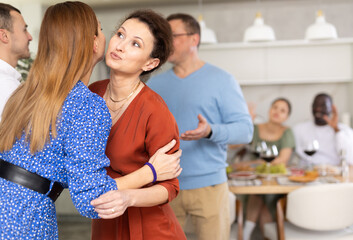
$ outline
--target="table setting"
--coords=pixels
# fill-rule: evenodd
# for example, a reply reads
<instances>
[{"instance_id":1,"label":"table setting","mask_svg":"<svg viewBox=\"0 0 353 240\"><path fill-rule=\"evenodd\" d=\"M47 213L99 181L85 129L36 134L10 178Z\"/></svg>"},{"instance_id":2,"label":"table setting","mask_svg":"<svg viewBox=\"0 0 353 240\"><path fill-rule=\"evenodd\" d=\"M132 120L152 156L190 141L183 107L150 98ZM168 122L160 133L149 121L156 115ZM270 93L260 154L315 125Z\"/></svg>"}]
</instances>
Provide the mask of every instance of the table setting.
<instances>
[{"instance_id":1,"label":"table setting","mask_svg":"<svg viewBox=\"0 0 353 240\"><path fill-rule=\"evenodd\" d=\"M273 182L273 179L275 179L279 185L300 184L327 183L337 183L342 181L341 176L341 171L340 167L336 166L324 165L314 166L314 170L307 170L303 168L293 167L286 167L282 164L275 165L265 166L265 164L260 164L253 168L249 167L247 171L237 170L228 173L228 177L230 185L245 185L249 186L251 182L255 185L262 185L258 182ZM323 168L326 168L323 172ZM321 173L325 172L325 174Z\"/></svg>"},{"instance_id":2,"label":"table setting","mask_svg":"<svg viewBox=\"0 0 353 240\"><path fill-rule=\"evenodd\" d=\"M311 164L307 166L286 166L283 164L271 164L272 160L278 156L278 152L275 145L268 146L263 143L252 147L253 151L256 151L259 158L264 160L265 162L248 165L244 165L237 169L228 168L228 183L232 192L240 194L263 194L288 193L297 188L309 185L326 184L337 184L345 181L342 177L341 167L324 164L315 165ZM305 152L309 157L315 154L319 147L317 141L314 140L309 143L305 149Z\"/></svg>"}]
</instances>

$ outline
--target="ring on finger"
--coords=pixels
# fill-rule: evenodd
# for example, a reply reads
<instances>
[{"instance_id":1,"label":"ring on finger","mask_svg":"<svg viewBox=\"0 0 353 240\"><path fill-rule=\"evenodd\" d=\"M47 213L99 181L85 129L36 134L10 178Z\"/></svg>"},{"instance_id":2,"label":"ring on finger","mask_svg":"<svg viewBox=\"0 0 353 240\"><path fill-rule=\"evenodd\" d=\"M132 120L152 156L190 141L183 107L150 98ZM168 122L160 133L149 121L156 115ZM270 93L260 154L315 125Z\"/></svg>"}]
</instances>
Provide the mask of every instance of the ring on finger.
<instances>
[{"instance_id":1,"label":"ring on finger","mask_svg":"<svg viewBox=\"0 0 353 240\"><path fill-rule=\"evenodd\" d=\"M116 212L115 211L114 208L111 209L112 213Z\"/></svg>"}]
</instances>

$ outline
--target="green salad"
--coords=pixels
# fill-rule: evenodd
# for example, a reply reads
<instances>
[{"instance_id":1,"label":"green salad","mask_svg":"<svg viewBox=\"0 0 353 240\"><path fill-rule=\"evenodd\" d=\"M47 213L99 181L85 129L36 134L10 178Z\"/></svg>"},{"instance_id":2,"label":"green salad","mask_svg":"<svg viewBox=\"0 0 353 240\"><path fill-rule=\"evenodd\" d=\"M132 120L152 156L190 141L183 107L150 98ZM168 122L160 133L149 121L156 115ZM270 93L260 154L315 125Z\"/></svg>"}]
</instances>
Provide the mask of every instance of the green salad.
<instances>
[{"instance_id":1,"label":"green salad","mask_svg":"<svg viewBox=\"0 0 353 240\"><path fill-rule=\"evenodd\" d=\"M255 172L259 174L286 174L287 172L286 166L284 164L280 164L270 165L269 166L265 164L261 164L256 167Z\"/></svg>"}]
</instances>

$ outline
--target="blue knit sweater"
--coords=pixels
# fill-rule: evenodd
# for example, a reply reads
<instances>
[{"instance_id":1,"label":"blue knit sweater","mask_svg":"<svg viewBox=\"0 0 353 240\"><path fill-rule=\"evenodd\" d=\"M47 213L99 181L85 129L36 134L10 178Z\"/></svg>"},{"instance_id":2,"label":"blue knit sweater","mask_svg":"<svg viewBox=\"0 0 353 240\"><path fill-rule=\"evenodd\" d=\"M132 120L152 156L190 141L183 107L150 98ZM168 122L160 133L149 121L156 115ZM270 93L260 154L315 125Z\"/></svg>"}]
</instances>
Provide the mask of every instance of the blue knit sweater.
<instances>
[{"instance_id":1,"label":"blue knit sweater","mask_svg":"<svg viewBox=\"0 0 353 240\"><path fill-rule=\"evenodd\" d=\"M230 74L210 64L206 63L203 67L184 78L178 78L172 69L151 78L148 82L149 87L155 91L164 99L177 122L180 133L194 129L198 126L198 114L203 115L212 127L212 135L210 139L202 139L195 141L181 141L180 147L183 151L181 159L181 166L183 170L181 174L178 178L180 182L180 187L182 190L199 188L219 184L227 181L226 170L226 152L227 144L235 144L248 143L251 141L253 133L253 126L251 118L248 112L247 106L239 85Z\"/></svg>"}]
</instances>

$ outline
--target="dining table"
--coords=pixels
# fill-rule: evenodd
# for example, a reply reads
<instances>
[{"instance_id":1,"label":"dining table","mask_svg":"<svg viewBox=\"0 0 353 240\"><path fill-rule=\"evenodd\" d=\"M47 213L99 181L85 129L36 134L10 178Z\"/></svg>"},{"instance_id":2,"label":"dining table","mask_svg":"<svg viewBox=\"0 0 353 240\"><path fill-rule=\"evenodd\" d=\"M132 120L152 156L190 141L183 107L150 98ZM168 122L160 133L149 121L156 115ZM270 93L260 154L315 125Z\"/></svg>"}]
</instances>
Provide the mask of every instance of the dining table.
<instances>
[{"instance_id":1,"label":"dining table","mask_svg":"<svg viewBox=\"0 0 353 240\"><path fill-rule=\"evenodd\" d=\"M260 178L253 180L247 180L247 182L253 181L255 183L241 184L233 184L233 180L228 180L229 190L233 193L237 195L248 194L248 195L255 194L287 194L299 188L315 184L336 183L340 183L345 182L341 176L330 176L328 177L318 177L316 181L306 183L290 182L287 177L274 177L270 179ZM347 181L353 182L352 177Z\"/></svg>"},{"instance_id":2,"label":"dining table","mask_svg":"<svg viewBox=\"0 0 353 240\"><path fill-rule=\"evenodd\" d=\"M287 194L292 191L301 187L305 186L304 184L292 185L281 185L278 183L276 178L271 178L270 180L264 179L263 178L258 180L262 183L255 185L257 184L251 185L232 185L230 181L229 186L229 190L233 193L237 195L238 194L269 194Z\"/></svg>"},{"instance_id":3,"label":"dining table","mask_svg":"<svg viewBox=\"0 0 353 240\"><path fill-rule=\"evenodd\" d=\"M265 177L261 176L257 176L251 179L235 179L229 178L228 183L230 192L234 193L236 195L268 194L287 194L295 190L309 185L318 184L338 184L346 182L353 182L353 167L351 170L350 177L345 179L339 175L322 176L317 177L314 181L306 182L296 182L290 181L290 175L279 176ZM239 240L243 240L243 204L241 200L237 199L236 202L235 213L237 221L237 229L236 238Z\"/></svg>"}]
</instances>

